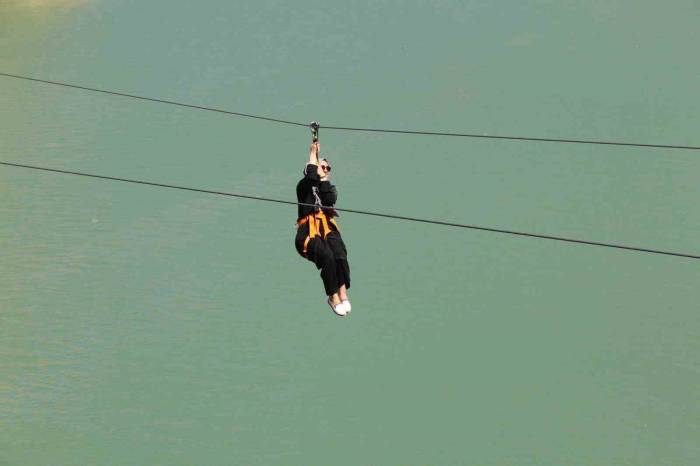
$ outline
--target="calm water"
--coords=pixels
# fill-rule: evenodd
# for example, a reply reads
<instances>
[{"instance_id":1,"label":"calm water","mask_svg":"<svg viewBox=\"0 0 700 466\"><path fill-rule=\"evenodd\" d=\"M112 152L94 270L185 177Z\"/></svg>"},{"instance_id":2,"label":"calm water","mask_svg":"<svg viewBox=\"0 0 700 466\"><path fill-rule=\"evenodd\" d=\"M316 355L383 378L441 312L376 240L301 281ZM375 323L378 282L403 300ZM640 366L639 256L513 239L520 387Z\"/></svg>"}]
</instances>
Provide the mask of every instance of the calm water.
<instances>
[{"instance_id":1,"label":"calm water","mask_svg":"<svg viewBox=\"0 0 700 466\"><path fill-rule=\"evenodd\" d=\"M248 464L311 465L696 465L700 460L700 321L697 315L700 262L353 215L341 216L353 270L353 317L336 319L325 304L317 271L293 251L293 207L0 167L0 465ZM0 71L301 121L345 125L699 145L700 62L695 59L700 33L700 7L696 1L565 1L306 2L2 0L0 4ZM322 149L331 160L342 206L700 254L700 154L696 152L331 132L321 130ZM0 78L0 160L292 200L310 136L304 129Z\"/></svg>"}]
</instances>

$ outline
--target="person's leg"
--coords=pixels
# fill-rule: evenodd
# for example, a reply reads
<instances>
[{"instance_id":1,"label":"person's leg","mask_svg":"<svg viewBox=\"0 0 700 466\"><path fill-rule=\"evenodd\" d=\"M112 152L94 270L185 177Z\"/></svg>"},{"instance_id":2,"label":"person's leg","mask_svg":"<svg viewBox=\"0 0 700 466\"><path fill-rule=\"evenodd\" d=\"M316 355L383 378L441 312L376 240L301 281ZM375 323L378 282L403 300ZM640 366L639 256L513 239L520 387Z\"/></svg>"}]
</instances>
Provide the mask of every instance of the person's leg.
<instances>
[{"instance_id":1,"label":"person's leg","mask_svg":"<svg viewBox=\"0 0 700 466\"><path fill-rule=\"evenodd\" d=\"M339 232L333 230L327 237L327 242L334 255L336 263L336 274L339 291L339 296L342 301L348 301L347 289L350 289L350 269L347 257L347 250L345 245Z\"/></svg>"},{"instance_id":2,"label":"person's leg","mask_svg":"<svg viewBox=\"0 0 700 466\"><path fill-rule=\"evenodd\" d=\"M317 237L310 241L307 248L307 258L314 263L321 272L320 273L324 286L326 294L330 299L331 303L335 305L342 302L338 293L339 289L336 268L336 261L332 251L324 240Z\"/></svg>"}]
</instances>

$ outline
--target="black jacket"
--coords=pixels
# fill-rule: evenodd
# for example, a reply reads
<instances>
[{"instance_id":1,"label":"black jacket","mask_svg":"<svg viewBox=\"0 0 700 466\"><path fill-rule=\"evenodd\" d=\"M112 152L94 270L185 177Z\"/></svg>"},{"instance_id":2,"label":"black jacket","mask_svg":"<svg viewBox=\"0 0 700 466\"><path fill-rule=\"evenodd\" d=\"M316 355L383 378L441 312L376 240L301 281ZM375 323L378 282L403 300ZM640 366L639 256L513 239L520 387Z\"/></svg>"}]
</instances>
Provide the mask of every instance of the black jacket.
<instances>
[{"instance_id":1,"label":"black jacket","mask_svg":"<svg viewBox=\"0 0 700 466\"><path fill-rule=\"evenodd\" d=\"M317 200L314 191L315 191L321 202L322 206L331 207L334 205L337 199L337 189L328 181L321 181L317 171L317 165L313 164L307 164L304 171L304 177L297 184L296 190L298 202L306 204L316 204ZM298 205L298 220L314 212L316 208L309 206ZM338 215L333 209L328 209L324 211L330 216Z\"/></svg>"}]
</instances>

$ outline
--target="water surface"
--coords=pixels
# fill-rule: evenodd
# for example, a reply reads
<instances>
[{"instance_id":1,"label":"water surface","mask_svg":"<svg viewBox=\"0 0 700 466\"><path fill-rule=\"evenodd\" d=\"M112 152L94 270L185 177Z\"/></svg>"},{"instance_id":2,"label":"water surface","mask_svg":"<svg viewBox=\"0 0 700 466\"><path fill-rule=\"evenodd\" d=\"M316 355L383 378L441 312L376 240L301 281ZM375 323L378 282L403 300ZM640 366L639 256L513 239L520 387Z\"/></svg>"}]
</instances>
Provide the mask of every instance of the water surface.
<instances>
[{"instance_id":1,"label":"water surface","mask_svg":"<svg viewBox=\"0 0 700 466\"><path fill-rule=\"evenodd\" d=\"M340 217L353 269L353 316L336 319L325 306L318 274L293 251L293 207L1 167L0 176L0 463L9 465L130 464L271 464L694 465L700 456L698 266L695 261L352 215ZM693 59L700 29L698 2L477 2L313 2L33 1L14 0L0 4L0 71L299 121L318 120L323 124L697 145L700 64ZM700 160L695 152L333 132L321 130L323 150L331 160L340 206L700 254ZM304 129L0 78L0 160L291 200L310 136Z\"/></svg>"}]
</instances>

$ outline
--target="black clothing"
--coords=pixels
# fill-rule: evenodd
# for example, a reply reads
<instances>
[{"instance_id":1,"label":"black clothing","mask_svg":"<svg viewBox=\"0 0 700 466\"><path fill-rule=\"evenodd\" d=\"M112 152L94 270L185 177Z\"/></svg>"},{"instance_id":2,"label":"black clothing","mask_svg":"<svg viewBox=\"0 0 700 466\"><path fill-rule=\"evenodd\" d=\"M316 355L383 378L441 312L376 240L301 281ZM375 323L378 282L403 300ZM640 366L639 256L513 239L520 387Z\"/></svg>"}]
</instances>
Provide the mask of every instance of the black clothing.
<instances>
[{"instance_id":1,"label":"black clothing","mask_svg":"<svg viewBox=\"0 0 700 466\"><path fill-rule=\"evenodd\" d=\"M298 227L295 243L296 250L301 256L314 263L320 271L320 275L323 282L327 297L338 292L340 286L345 285L347 290L350 288L350 269L347 257L347 250L345 245L339 232L334 230L324 239L318 236L308 242L306 257L303 253L303 244L309 232L309 228L308 223Z\"/></svg>"},{"instance_id":2,"label":"black clothing","mask_svg":"<svg viewBox=\"0 0 700 466\"><path fill-rule=\"evenodd\" d=\"M317 171L317 165L313 164L309 164L305 167L304 176L298 183L296 189L298 202L306 204L316 204L317 200L314 192L317 194L323 206L333 206L337 199L337 192L335 187L328 181L321 181ZM298 208L298 220L314 212L314 207L300 205ZM331 214L332 210L326 210L326 214ZM333 212L332 215L338 215Z\"/></svg>"},{"instance_id":3,"label":"black clothing","mask_svg":"<svg viewBox=\"0 0 700 466\"><path fill-rule=\"evenodd\" d=\"M320 274L324 285L326 295L330 296L338 292L340 286L345 285L348 290L350 286L350 270L347 258L347 250L340 233L333 223L329 222L329 226L332 231L323 239L323 235L314 237L308 242L306 255L304 255L304 244L309 234L309 222L298 226L295 241L295 248L300 255L312 262L321 270ZM308 164L304 172L304 178L298 182L296 189L298 202L325 206L332 207L337 199L337 189L327 181L320 181L317 171L317 166L313 164ZM298 206L298 221L315 212L315 208L308 206ZM333 209L324 209L327 216L331 217L337 215Z\"/></svg>"}]
</instances>

